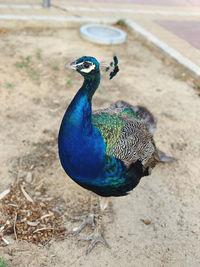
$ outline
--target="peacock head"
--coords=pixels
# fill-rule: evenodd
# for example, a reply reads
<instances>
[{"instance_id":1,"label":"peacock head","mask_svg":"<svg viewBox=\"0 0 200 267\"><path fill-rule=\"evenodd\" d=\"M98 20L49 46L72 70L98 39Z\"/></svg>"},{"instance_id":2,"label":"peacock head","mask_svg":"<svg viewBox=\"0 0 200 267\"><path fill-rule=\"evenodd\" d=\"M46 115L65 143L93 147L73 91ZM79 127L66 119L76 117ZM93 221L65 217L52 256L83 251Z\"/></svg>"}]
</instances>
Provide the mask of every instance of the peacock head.
<instances>
[{"instance_id":1,"label":"peacock head","mask_svg":"<svg viewBox=\"0 0 200 267\"><path fill-rule=\"evenodd\" d=\"M81 74L82 76L86 78L89 77L94 74L98 73L100 70L100 64L94 57L84 56L69 64L66 64L66 67L69 67L75 70ZM113 57L113 62L111 62L109 66L103 66L106 72L110 71L109 72L110 79L111 79L116 75L119 70L118 64L118 60L116 56Z\"/></svg>"},{"instance_id":2,"label":"peacock head","mask_svg":"<svg viewBox=\"0 0 200 267\"><path fill-rule=\"evenodd\" d=\"M83 76L86 77L92 76L91 75L99 72L99 68L100 64L99 63L94 57L84 56L71 63L66 65L66 66L76 70L78 72Z\"/></svg>"}]
</instances>

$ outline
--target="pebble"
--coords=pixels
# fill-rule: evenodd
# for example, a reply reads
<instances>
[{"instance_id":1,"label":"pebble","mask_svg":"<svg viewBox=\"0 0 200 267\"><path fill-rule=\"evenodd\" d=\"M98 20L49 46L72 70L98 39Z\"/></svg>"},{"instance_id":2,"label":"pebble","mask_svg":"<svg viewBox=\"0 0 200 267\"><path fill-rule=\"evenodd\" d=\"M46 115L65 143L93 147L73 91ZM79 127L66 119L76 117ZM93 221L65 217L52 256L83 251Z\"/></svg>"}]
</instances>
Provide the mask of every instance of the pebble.
<instances>
[{"instance_id":1,"label":"pebble","mask_svg":"<svg viewBox=\"0 0 200 267\"><path fill-rule=\"evenodd\" d=\"M35 196L41 196L41 192L40 191L36 191L35 194Z\"/></svg>"},{"instance_id":2,"label":"pebble","mask_svg":"<svg viewBox=\"0 0 200 267\"><path fill-rule=\"evenodd\" d=\"M25 180L27 183L31 183L32 181L33 176L31 172L28 172L25 178Z\"/></svg>"},{"instance_id":3,"label":"pebble","mask_svg":"<svg viewBox=\"0 0 200 267\"><path fill-rule=\"evenodd\" d=\"M146 225L152 224L151 223L151 221L147 219L141 219L142 222Z\"/></svg>"}]
</instances>

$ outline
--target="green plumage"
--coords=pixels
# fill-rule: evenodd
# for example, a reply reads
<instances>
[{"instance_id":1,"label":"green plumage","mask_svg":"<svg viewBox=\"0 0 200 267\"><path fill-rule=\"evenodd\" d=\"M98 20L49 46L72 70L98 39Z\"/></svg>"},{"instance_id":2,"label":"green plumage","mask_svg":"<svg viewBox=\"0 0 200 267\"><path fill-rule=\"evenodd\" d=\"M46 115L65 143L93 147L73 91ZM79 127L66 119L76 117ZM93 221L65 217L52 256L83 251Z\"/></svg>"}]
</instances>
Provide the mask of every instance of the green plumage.
<instances>
[{"instance_id":1,"label":"green plumage","mask_svg":"<svg viewBox=\"0 0 200 267\"><path fill-rule=\"evenodd\" d=\"M92 116L92 122L95 127L99 129L103 137L106 144L106 154L109 154L109 152L112 147L116 142L125 124L125 122L124 121L119 119L118 115L114 114L115 115L111 115L103 113L103 114L96 116Z\"/></svg>"},{"instance_id":2,"label":"green plumage","mask_svg":"<svg viewBox=\"0 0 200 267\"><path fill-rule=\"evenodd\" d=\"M113 173L117 172L118 173L122 172L121 168L121 164L116 164L116 163L115 159L111 156L105 156L105 161L106 171L108 174L109 175L110 173L110 177L108 176L105 182L109 185L112 184L114 186L120 187L125 181L125 176L126 176L125 172L119 177L113 176Z\"/></svg>"},{"instance_id":3,"label":"green plumage","mask_svg":"<svg viewBox=\"0 0 200 267\"><path fill-rule=\"evenodd\" d=\"M122 109L124 110L118 114L118 116L122 116L126 115L131 117L137 120L139 120L139 118L134 114L132 109L130 108L124 108L126 109Z\"/></svg>"},{"instance_id":4,"label":"green plumage","mask_svg":"<svg viewBox=\"0 0 200 267\"><path fill-rule=\"evenodd\" d=\"M107 114L109 113L93 114L92 117L92 123L95 127L99 129L103 137L106 144L106 154L110 154L111 150L113 146L117 141L119 137L122 130L126 124L126 122L121 118L125 116L129 116L132 118L138 119L138 118L133 112L130 108L125 108L124 110L117 114Z\"/></svg>"}]
</instances>

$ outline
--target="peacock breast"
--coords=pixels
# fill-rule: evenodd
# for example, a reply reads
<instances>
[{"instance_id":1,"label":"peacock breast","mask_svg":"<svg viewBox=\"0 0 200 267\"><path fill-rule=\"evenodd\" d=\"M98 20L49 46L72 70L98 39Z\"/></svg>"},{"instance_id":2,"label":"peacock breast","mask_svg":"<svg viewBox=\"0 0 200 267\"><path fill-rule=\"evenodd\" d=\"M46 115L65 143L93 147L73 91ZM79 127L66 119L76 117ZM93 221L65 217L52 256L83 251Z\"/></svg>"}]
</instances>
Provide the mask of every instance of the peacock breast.
<instances>
[{"instance_id":1,"label":"peacock breast","mask_svg":"<svg viewBox=\"0 0 200 267\"><path fill-rule=\"evenodd\" d=\"M64 169L69 176L73 179L80 181L86 181L86 179L94 179L99 176L100 172L102 172L104 161L105 149L106 151L105 143L103 138L98 130L94 128L89 130L91 132L84 132L83 129L76 129L70 130L64 133L60 132L58 141L59 155L61 163Z\"/></svg>"}]
</instances>

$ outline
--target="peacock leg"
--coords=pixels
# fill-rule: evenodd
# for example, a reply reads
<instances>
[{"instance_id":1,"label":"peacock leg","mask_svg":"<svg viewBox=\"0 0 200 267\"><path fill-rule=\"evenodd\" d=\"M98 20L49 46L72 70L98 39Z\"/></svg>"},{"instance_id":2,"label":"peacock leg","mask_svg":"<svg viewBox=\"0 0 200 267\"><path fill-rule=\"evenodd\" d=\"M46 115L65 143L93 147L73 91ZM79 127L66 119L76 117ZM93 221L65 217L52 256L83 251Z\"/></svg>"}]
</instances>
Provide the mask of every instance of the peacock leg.
<instances>
[{"instance_id":1,"label":"peacock leg","mask_svg":"<svg viewBox=\"0 0 200 267\"><path fill-rule=\"evenodd\" d=\"M89 254L96 244L99 242L103 243L103 244L109 248L109 246L106 240L103 238L102 233L102 220L104 211L106 208L108 204L108 198L101 198L100 201L100 213L98 218L96 227L93 233L89 235L89 236L85 238L81 238L80 240L82 240L91 241L91 242L87 250L86 249L86 254Z\"/></svg>"},{"instance_id":2,"label":"peacock leg","mask_svg":"<svg viewBox=\"0 0 200 267\"><path fill-rule=\"evenodd\" d=\"M94 230L96 226L95 223L95 219L99 218L97 214L94 214L93 201L93 194L94 193L90 192L89 197L90 211L88 215L78 216L71 216L71 219L77 221L82 221L81 225L73 229L73 232L75 235L80 233L87 225L91 225Z\"/></svg>"}]
</instances>

